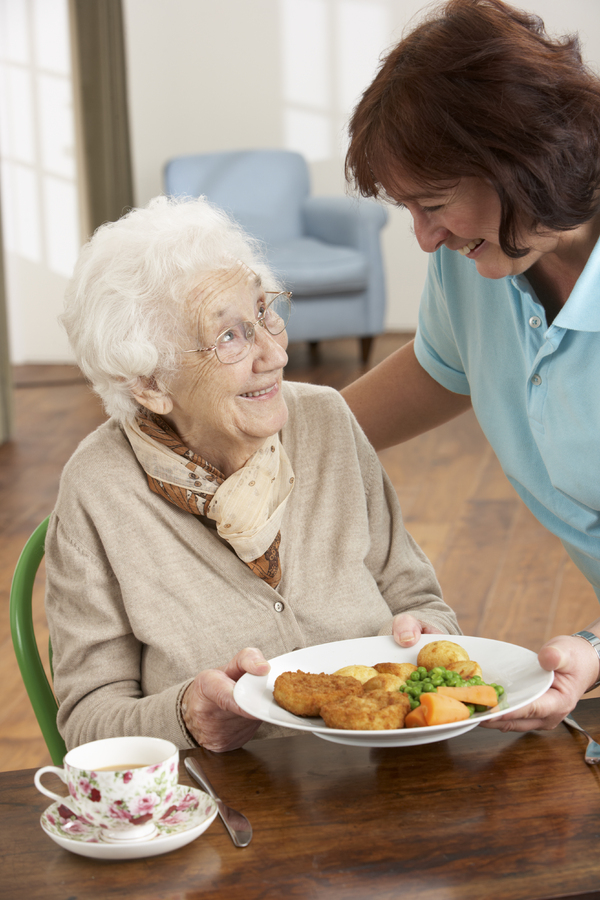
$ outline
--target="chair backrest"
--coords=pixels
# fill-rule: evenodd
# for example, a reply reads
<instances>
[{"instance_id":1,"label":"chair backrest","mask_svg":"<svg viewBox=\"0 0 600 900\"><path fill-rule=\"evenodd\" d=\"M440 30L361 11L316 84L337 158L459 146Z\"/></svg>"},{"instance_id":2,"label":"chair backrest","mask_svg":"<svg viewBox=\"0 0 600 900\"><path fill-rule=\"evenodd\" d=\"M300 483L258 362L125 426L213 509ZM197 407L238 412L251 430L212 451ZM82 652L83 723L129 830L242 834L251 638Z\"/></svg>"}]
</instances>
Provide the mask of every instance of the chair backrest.
<instances>
[{"instance_id":1,"label":"chair backrest","mask_svg":"<svg viewBox=\"0 0 600 900\"><path fill-rule=\"evenodd\" d=\"M165 165L164 178L165 191L168 195L197 197L202 195L233 216L249 234L272 246L279 246L303 235L303 223L301 205L310 192L308 168L305 159L298 153L282 150L249 150L182 156L171 160Z\"/></svg>"},{"instance_id":2,"label":"chair backrest","mask_svg":"<svg viewBox=\"0 0 600 900\"><path fill-rule=\"evenodd\" d=\"M25 545L17 563L13 577L10 596L10 623L13 646L24 684L47 746L54 764L60 766L67 751L66 745L58 730L56 720L58 705L41 660L34 632L32 610L32 593L36 574L44 554L45 539L49 521L47 517L34 531Z\"/></svg>"}]
</instances>

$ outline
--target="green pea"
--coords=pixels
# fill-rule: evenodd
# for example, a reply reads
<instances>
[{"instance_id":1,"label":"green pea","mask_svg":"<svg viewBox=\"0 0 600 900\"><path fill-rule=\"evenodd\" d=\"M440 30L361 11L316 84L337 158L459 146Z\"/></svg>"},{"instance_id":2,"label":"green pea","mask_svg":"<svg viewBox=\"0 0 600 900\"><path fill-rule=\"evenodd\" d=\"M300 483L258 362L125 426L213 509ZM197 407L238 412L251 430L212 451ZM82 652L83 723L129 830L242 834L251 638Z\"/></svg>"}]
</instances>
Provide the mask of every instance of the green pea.
<instances>
[{"instance_id":1,"label":"green pea","mask_svg":"<svg viewBox=\"0 0 600 900\"><path fill-rule=\"evenodd\" d=\"M422 688L422 692L426 693L430 692L434 692L436 691L436 687L432 684L428 682L423 682Z\"/></svg>"},{"instance_id":2,"label":"green pea","mask_svg":"<svg viewBox=\"0 0 600 900\"><path fill-rule=\"evenodd\" d=\"M419 674L419 670L412 672L409 677L409 680L413 682L417 682L417 681L421 680L421 675Z\"/></svg>"},{"instance_id":3,"label":"green pea","mask_svg":"<svg viewBox=\"0 0 600 900\"><path fill-rule=\"evenodd\" d=\"M444 684L444 680L442 676L440 675L435 675L431 677L431 681L432 685L436 687Z\"/></svg>"},{"instance_id":4,"label":"green pea","mask_svg":"<svg viewBox=\"0 0 600 900\"><path fill-rule=\"evenodd\" d=\"M427 670L424 666L419 666L417 670L418 675L419 679L421 679L427 676Z\"/></svg>"}]
</instances>

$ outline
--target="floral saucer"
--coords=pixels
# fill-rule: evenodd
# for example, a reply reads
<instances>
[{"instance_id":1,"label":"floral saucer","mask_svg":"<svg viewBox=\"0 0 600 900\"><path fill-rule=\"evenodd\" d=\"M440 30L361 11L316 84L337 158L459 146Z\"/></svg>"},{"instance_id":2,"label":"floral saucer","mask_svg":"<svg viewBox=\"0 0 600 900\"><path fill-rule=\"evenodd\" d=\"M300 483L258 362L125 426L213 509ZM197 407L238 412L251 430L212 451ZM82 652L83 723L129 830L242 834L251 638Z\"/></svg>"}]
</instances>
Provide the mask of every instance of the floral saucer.
<instances>
[{"instance_id":1,"label":"floral saucer","mask_svg":"<svg viewBox=\"0 0 600 900\"><path fill-rule=\"evenodd\" d=\"M154 856L175 850L193 841L208 828L217 815L216 802L202 791L179 784L175 791L172 804L157 824L158 834L147 840L129 841L121 843L105 843L101 837L101 829L76 816L63 804L54 803L42 814L40 822L44 832L60 846L79 855L101 859L134 859Z\"/></svg>"}]
</instances>

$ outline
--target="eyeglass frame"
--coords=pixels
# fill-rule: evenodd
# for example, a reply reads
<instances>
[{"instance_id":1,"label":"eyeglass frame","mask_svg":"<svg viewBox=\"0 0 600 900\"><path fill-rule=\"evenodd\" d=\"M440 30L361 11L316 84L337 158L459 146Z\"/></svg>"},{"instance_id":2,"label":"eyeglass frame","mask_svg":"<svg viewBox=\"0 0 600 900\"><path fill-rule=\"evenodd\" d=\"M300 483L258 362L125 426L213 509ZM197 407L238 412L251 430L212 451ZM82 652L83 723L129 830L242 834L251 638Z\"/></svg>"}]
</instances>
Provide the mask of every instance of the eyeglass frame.
<instances>
[{"instance_id":1,"label":"eyeglass frame","mask_svg":"<svg viewBox=\"0 0 600 900\"><path fill-rule=\"evenodd\" d=\"M285 296L290 304L290 314L291 312L291 303L292 291L262 291L267 296L273 294L273 298L266 306L263 312L254 322L248 321L242 321L233 326L231 325L222 330L217 337L214 346L181 351L185 353L195 353L214 351L219 362L225 365L234 365L246 358L251 348L255 341L255 330L257 325L261 325L271 336L276 336L284 332L290 318L284 323L284 327L278 332L272 332L265 323L265 316L268 310L278 297ZM248 347L246 353L238 359L226 362L220 359L217 348L222 337L232 328L239 325L250 326L252 329L252 338L251 340L246 336Z\"/></svg>"}]
</instances>

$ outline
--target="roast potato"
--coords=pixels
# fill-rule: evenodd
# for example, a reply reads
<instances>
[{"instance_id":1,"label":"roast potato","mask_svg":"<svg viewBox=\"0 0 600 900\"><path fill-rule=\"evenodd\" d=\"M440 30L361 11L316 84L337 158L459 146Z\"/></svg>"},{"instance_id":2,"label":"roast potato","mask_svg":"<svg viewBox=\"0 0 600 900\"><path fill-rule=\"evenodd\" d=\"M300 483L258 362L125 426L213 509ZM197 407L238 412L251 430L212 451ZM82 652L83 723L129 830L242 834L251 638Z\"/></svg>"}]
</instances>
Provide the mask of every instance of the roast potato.
<instances>
[{"instance_id":1,"label":"roast potato","mask_svg":"<svg viewBox=\"0 0 600 900\"><path fill-rule=\"evenodd\" d=\"M354 677L363 684L378 674L378 672L375 668L364 665L349 665L339 669L335 672L333 674L337 676Z\"/></svg>"},{"instance_id":2,"label":"roast potato","mask_svg":"<svg viewBox=\"0 0 600 900\"><path fill-rule=\"evenodd\" d=\"M385 663L379 663L374 666L378 673L387 673L395 675L402 679L402 683L406 683L410 677L411 673L417 670L417 666L411 663L399 663L387 662Z\"/></svg>"},{"instance_id":3,"label":"roast potato","mask_svg":"<svg viewBox=\"0 0 600 900\"><path fill-rule=\"evenodd\" d=\"M451 671L457 672L464 680L468 680L473 677L476 676L482 677L482 671L480 666L476 661L470 660L461 660L449 664L446 668Z\"/></svg>"},{"instance_id":4,"label":"roast potato","mask_svg":"<svg viewBox=\"0 0 600 900\"><path fill-rule=\"evenodd\" d=\"M451 664L461 661L469 660L469 656L466 650L457 644L447 640L438 640L426 644L419 652L417 659L417 664L426 668L428 671L435 667L440 666L450 668Z\"/></svg>"}]
</instances>

